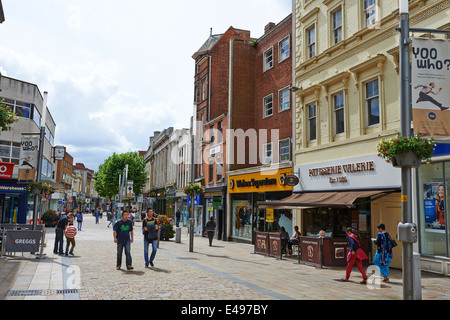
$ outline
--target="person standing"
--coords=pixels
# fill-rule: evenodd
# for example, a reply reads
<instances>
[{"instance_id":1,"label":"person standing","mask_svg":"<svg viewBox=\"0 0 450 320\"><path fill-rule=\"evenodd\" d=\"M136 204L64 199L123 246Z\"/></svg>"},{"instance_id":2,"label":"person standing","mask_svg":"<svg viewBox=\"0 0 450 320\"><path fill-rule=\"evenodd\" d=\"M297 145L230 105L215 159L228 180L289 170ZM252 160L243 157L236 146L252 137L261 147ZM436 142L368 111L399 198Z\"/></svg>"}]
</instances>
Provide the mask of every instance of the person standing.
<instances>
[{"instance_id":1,"label":"person standing","mask_svg":"<svg viewBox=\"0 0 450 320\"><path fill-rule=\"evenodd\" d=\"M176 214L176 227L179 227L180 217L181 219L181 214L179 209L177 209Z\"/></svg>"},{"instance_id":2,"label":"person standing","mask_svg":"<svg viewBox=\"0 0 450 320\"><path fill-rule=\"evenodd\" d=\"M77 227L76 229L73 225L73 222L69 222L69 226L66 228L64 232L66 237L66 245L65 256L68 256L68 254L73 255L73 251L76 244L75 240L75 236L77 233ZM70 245L71 247L70 252L69 249Z\"/></svg>"},{"instance_id":3,"label":"person standing","mask_svg":"<svg viewBox=\"0 0 450 320\"><path fill-rule=\"evenodd\" d=\"M364 251L361 249L359 237L355 230L350 227L346 229L346 233L347 233L350 246L350 250L347 257L348 264L346 270L346 277L341 281L349 281L350 275L353 267L355 263L359 270L362 275L363 279L360 283L363 284L367 283L367 279L368 279L362 264L362 261L368 259L368 258Z\"/></svg>"},{"instance_id":4,"label":"person standing","mask_svg":"<svg viewBox=\"0 0 450 320\"><path fill-rule=\"evenodd\" d=\"M133 243L133 226L131 222L128 218L128 211L123 211L121 219L115 224L113 230L114 241L117 245L117 260L116 269L119 270L121 269L122 257L123 250L125 250L127 270L132 270L131 244Z\"/></svg>"},{"instance_id":5,"label":"person standing","mask_svg":"<svg viewBox=\"0 0 450 320\"><path fill-rule=\"evenodd\" d=\"M64 232L69 222L69 216L71 220L73 217L73 213L69 212L68 214L62 214L62 215L56 226L55 231L55 240L53 253L56 254L63 255Z\"/></svg>"},{"instance_id":6,"label":"person standing","mask_svg":"<svg viewBox=\"0 0 450 320\"><path fill-rule=\"evenodd\" d=\"M376 265L380 272L383 277L383 282L389 282L389 265L392 261L392 246L390 234L385 231L385 226L382 222L381 224L377 225L378 233L376 239L372 238L373 243L377 245L377 251L375 255L373 263Z\"/></svg>"},{"instance_id":7,"label":"person standing","mask_svg":"<svg viewBox=\"0 0 450 320\"><path fill-rule=\"evenodd\" d=\"M216 222L215 224L214 218L215 217L211 216L209 221L208 221L206 225L206 229L209 241L209 246L212 246L212 242L214 237L216 226Z\"/></svg>"},{"instance_id":8,"label":"person standing","mask_svg":"<svg viewBox=\"0 0 450 320\"><path fill-rule=\"evenodd\" d=\"M99 223L100 211L98 207L95 211L96 224L97 224Z\"/></svg>"},{"instance_id":9,"label":"person standing","mask_svg":"<svg viewBox=\"0 0 450 320\"><path fill-rule=\"evenodd\" d=\"M78 231L82 231L82 229L83 215L81 212L82 211L78 211L76 215L77 223Z\"/></svg>"},{"instance_id":10,"label":"person standing","mask_svg":"<svg viewBox=\"0 0 450 320\"><path fill-rule=\"evenodd\" d=\"M144 253L145 267L148 267L149 263L153 268L154 264L153 262L155 258L157 250L157 232L159 227L157 221L154 216L152 209L147 209L147 217L143 221L142 227L144 231ZM149 247L150 243L152 246L152 252L149 259Z\"/></svg>"}]
</instances>

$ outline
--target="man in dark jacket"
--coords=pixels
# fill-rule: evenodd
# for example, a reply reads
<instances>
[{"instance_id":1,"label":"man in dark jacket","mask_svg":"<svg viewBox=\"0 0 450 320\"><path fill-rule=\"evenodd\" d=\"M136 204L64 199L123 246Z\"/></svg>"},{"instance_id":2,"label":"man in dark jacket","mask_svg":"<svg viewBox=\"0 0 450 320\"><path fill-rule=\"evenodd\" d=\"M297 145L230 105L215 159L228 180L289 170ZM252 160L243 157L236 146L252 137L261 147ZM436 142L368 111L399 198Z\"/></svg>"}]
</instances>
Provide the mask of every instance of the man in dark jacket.
<instances>
[{"instance_id":1,"label":"man in dark jacket","mask_svg":"<svg viewBox=\"0 0 450 320\"><path fill-rule=\"evenodd\" d=\"M63 248L64 236L64 232L69 222L69 219L73 221L73 213L71 212L66 215L67 214L62 214L62 215L55 229L55 240L53 253L56 254L62 255L64 253Z\"/></svg>"},{"instance_id":2,"label":"man in dark jacket","mask_svg":"<svg viewBox=\"0 0 450 320\"><path fill-rule=\"evenodd\" d=\"M213 216L211 216L209 221L208 221L206 225L206 229L208 236L209 242L209 246L212 246L212 241L215 233L216 225L215 221Z\"/></svg>"}]
</instances>

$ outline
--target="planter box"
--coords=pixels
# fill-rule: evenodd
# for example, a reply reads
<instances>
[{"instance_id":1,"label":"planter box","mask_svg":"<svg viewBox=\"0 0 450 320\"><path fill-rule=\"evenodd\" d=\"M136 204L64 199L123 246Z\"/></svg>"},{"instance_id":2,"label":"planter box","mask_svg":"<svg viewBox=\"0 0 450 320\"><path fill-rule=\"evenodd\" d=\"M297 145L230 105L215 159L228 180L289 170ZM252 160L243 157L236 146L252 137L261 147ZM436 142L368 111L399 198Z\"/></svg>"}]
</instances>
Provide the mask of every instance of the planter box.
<instances>
[{"instance_id":1,"label":"planter box","mask_svg":"<svg viewBox=\"0 0 450 320\"><path fill-rule=\"evenodd\" d=\"M416 168L420 167L421 161L417 155L413 152L411 151L406 152L408 153L401 154L396 157L392 159L392 165L397 168L408 167L412 168Z\"/></svg>"}]
</instances>

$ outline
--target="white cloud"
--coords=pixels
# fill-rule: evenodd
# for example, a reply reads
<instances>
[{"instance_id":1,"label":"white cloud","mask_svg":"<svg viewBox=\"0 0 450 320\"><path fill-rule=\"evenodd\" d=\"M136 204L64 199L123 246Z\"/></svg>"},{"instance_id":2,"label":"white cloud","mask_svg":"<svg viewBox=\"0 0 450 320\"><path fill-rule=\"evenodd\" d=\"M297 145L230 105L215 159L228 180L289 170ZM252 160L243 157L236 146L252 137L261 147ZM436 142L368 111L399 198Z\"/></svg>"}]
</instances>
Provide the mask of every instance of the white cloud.
<instances>
[{"instance_id":1,"label":"white cloud","mask_svg":"<svg viewBox=\"0 0 450 320\"><path fill-rule=\"evenodd\" d=\"M214 33L223 33L230 26L251 30L253 38L261 36L267 22L279 22L289 14L291 9L291 0L194 0L154 1L132 0L99 0L93 1L79 0L75 3L69 0L2 0L7 21L0 26L0 35L2 42L0 49L0 72L14 78L37 84L41 91L49 91L49 107L57 126L55 140L57 144L66 145L75 162L82 162L95 170L110 154L147 149L149 136L170 126L178 128L188 126L192 114L194 63L191 57L207 38L211 27Z\"/></svg>"}]
</instances>

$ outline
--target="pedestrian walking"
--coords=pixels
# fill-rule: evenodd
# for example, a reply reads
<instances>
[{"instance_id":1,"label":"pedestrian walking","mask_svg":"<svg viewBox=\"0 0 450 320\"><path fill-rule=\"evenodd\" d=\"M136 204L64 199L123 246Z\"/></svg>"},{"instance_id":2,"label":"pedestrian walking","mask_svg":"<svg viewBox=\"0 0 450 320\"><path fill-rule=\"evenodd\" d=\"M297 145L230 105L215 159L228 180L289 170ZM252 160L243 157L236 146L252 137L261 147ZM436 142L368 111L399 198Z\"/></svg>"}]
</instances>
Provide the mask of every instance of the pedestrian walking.
<instances>
[{"instance_id":1,"label":"pedestrian walking","mask_svg":"<svg viewBox=\"0 0 450 320\"><path fill-rule=\"evenodd\" d=\"M380 272L383 277L383 282L389 282L389 265L392 261L392 242L389 233L385 231L385 226L382 222L381 224L377 225L378 233L376 238L372 238L373 243L377 245L377 250L374 259L373 263L376 265Z\"/></svg>"},{"instance_id":2,"label":"pedestrian walking","mask_svg":"<svg viewBox=\"0 0 450 320\"><path fill-rule=\"evenodd\" d=\"M96 224L97 224L99 223L100 211L97 207L97 209L95 211Z\"/></svg>"},{"instance_id":3,"label":"pedestrian walking","mask_svg":"<svg viewBox=\"0 0 450 320\"><path fill-rule=\"evenodd\" d=\"M114 228L116 217L116 216L114 212L111 213L110 221L107 227L109 228L111 224Z\"/></svg>"},{"instance_id":4,"label":"pedestrian walking","mask_svg":"<svg viewBox=\"0 0 450 320\"><path fill-rule=\"evenodd\" d=\"M117 245L117 258L116 269L119 270L121 269L122 258L122 254L125 249L127 270L132 270L131 244L133 243L133 226L131 222L128 218L128 211L123 211L121 218L119 221L115 223L113 230L114 241Z\"/></svg>"},{"instance_id":5,"label":"pedestrian walking","mask_svg":"<svg viewBox=\"0 0 450 320\"><path fill-rule=\"evenodd\" d=\"M367 283L367 279L368 279L362 264L362 261L368 259L368 257L365 253L361 248L360 244L359 235L356 230L350 227L346 229L346 233L347 233L350 246L350 250L347 257L348 264L346 270L346 277L341 281L349 281L350 275L353 267L355 263L359 270L362 275L363 279L360 283L363 284Z\"/></svg>"},{"instance_id":6,"label":"pedestrian walking","mask_svg":"<svg viewBox=\"0 0 450 320\"><path fill-rule=\"evenodd\" d=\"M208 221L206 225L206 229L209 241L209 246L212 246L212 242L214 237L216 226L216 222L215 224L214 218L215 217L211 216L209 221Z\"/></svg>"},{"instance_id":7,"label":"pedestrian walking","mask_svg":"<svg viewBox=\"0 0 450 320\"><path fill-rule=\"evenodd\" d=\"M176 215L176 227L180 227L179 226L181 215L179 208L178 210L177 208Z\"/></svg>"},{"instance_id":8,"label":"pedestrian walking","mask_svg":"<svg viewBox=\"0 0 450 320\"><path fill-rule=\"evenodd\" d=\"M78 231L82 231L83 213L82 215L81 211L78 211L76 215L77 223Z\"/></svg>"},{"instance_id":9,"label":"pedestrian walking","mask_svg":"<svg viewBox=\"0 0 450 320\"><path fill-rule=\"evenodd\" d=\"M66 228L64 232L66 237L66 245L65 256L68 256L68 254L73 255L74 255L73 251L75 247L76 243L75 240L75 236L77 233L77 227L76 229L73 225L73 222L69 222L69 224L67 228ZM69 252L69 247L71 247L70 250Z\"/></svg>"},{"instance_id":10,"label":"pedestrian walking","mask_svg":"<svg viewBox=\"0 0 450 320\"><path fill-rule=\"evenodd\" d=\"M149 263L153 268L154 264L153 262L157 252L157 240L158 236L157 232L159 227L157 221L153 215L153 210L148 208L147 213L147 217L143 221L143 225L142 225L144 237L144 253L145 267L148 267ZM152 246L152 252L149 259L149 247L150 243Z\"/></svg>"},{"instance_id":11,"label":"pedestrian walking","mask_svg":"<svg viewBox=\"0 0 450 320\"><path fill-rule=\"evenodd\" d=\"M53 253L62 255L64 253L63 249L64 239L64 232L69 222L69 218L73 220L73 213L69 212L68 214L62 214L60 219L57 224L55 230L55 237L54 248Z\"/></svg>"}]
</instances>

